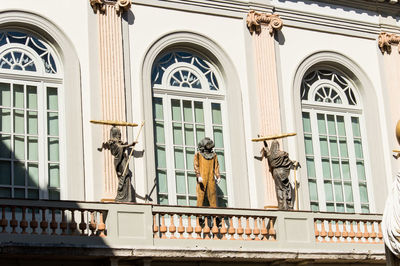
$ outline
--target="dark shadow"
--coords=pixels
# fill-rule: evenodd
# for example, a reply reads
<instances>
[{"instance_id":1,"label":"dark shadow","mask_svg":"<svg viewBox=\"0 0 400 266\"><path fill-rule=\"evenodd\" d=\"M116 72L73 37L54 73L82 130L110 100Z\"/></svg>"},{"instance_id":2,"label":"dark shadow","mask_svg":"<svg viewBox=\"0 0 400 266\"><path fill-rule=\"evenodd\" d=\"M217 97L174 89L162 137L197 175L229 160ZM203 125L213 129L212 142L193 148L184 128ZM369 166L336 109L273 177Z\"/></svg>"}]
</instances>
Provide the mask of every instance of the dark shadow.
<instances>
[{"instance_id":1,"label":"dark shadow","mask_svg":"<svg viewBox=\"0 0 400 266\"><path fill-rule=\"evenodd\" d=\"M123 13L122 18L124 20L128 22L128 25L133 25L135 20L135 17L132 11L131 10L127 10L129 11Z\"/></svg>"},{"instance_id":2,"label":"dark shadow","mask_svg":"<svg viewBox=\"0 0 400 266\"><path fill-rule=\"evenodd\" d=\"M283 31L275 31L274 38L279 44L280 45L284 45L285 43L285 38L282 32Z\"/></svg>"}]
</instances>

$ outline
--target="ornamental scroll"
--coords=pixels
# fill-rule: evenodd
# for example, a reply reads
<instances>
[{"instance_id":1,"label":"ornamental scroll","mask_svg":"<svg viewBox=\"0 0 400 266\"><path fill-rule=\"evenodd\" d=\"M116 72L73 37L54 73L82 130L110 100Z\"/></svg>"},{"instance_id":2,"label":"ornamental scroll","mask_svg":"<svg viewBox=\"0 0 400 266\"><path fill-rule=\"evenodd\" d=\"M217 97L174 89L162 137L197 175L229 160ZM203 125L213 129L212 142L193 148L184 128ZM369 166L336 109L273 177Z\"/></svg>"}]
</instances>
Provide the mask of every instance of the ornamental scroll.
<instances>
[{"instance_id":1,"label":"ornamental scroll","mask_svg":"<svg viewBox=\"0 0 400 266\"><path fill-rule=\"evenodd\" d=\"M252 10L248 13L246 21L247 25L247 26L251 34L255 32L260 35L261 29L261 24L267 24L269 29L269 33L273 36L274 32L281 29L283 25L283 23L278 14L273 14L259 13L253 10Z\"/></svg>"},{"instance_id":2,"label":"ornamental scroll","mask_svg":"<svg viewBox=\"0 0 400 266\"><path fill-rule=\"evenodd\" d=\"M382 32L382 33L379 34L378 41L378 45L383 55L386 51L389 55L391 52L391 45L396 45L397 43L399 54L400 52L400 37L399 35Z\"/></svg>"}]
</instances>

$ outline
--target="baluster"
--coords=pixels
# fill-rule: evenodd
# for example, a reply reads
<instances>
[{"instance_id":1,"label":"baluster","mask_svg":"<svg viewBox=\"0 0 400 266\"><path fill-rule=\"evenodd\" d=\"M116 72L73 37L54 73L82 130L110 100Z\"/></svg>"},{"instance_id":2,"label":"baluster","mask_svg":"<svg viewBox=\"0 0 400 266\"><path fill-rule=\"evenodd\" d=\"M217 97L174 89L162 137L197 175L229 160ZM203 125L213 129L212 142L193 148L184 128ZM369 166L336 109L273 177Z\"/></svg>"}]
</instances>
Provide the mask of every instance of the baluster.
<instances>
[{"instance_id":1,"label":"baluster","mask_svg":"<svg viewBox=\"0 0 400 266\"><path fill-rule=\"evenodd\" d=\"M335 236L337 239L337 241L340 241L341 233L339 227L339 220L335 220Z\"/></svg>"},{"instance_id":2,"label":"baluster","mask_svg":"<svg viewBox=\"0 0 400 266\"><path fill-rule=\"evenodd\" d=\"M320 234L321 238L321 242L326 242L326 239L327 233L325 229L325 220L321 220L321 230Z\"/></svg>"},{"instance_id":3,"label":"baluster","mask_svg":"<svg viewBox=\"0 0 400 266\"><path fill-rule=\"evenodd\" d=\"M370 236L368 229L368 226L367 221L362 222L364 223L364 232L363 237L364 237L366 242L368 243L368 240Z\"/></svg>"},{"instance_id":4,"label":"baluster","mask_svg":"<svg viewBox=\"0 0 400 266\"><path fill-rule=\"evenodd\" d=\"M85 231L87 228L87 226L84 215L85 210L80 210L81 214L81 221L79 225L79 229L81 230L81 236L85 236Z\"/></svg>"},{"instance_id":5,"label":"baluster","mask_svg":"<svg viewBox=\"0 0 400 266\"><path fill-rule=\"evenodd\" d=\"M35 212L36 212L35 208L32 207L32 219L30 223L30 227L32 228L32 234L37 234L36 230L38 226L38 223L35 216Z\"/></svg>"},{"instance_id":6,"label":"baluster","mask_svg":"<svg viewBox=\"0 0 400 266\"><path fill-rule=\"evenodd\" d=\"M354 223L354 221L349 221L350 229L349 238L350 236L351 242L355 242L354 237L355 239L354 227L353 229Z\"/></svg>"},{"instance_id":7,"label":"baluster","mask_svg":"<svg viewBox=\"0 0 400 266\"><path fill-rule=\"evenodd\" d=\"M41 208L42 212L42 218L40 224L40 228L42 229L42 233L40 234L45 235L49 234L47 232L48 222L46 220L46 210L45 208Z\"/></svg>"},{"instance_id":8,"label":"baluster","mask_svg":"<svg viewBox=\"0 0 400 266\"><path fill-rule=\"evenodd\" d=\"M93 210L91 210L90 213L90 217L91 217L90 219L89 228L91 232L91 236L95 236L95 234L97 226L94 213L95 214Z\"/></svg>"},{"instance_id":9,"label":"baluster","mask_svg":"<svg viewBox=\"0 0 400 266\"><path fill-rule=\"evenodd\" d=\"M246 240L252 240L251 235L252 231L249 224L250 217L246 217L245 215L246 222L246 226L245 230Z\"/></svg>"},{"instance_id":10,"label":"baluster","mask_svg":"<svg viewBox=\"0 0 400 266\"><path fill-rule=\"evenodd\" d=\"M167 228L165 224L165 214L160 214L162 213L158 214L161 216L161 225L160 227L161 239L164 239L168 238L166 236Z\"/></svg>"},{"instance_id":11,"label":"baluster","mask_svg":"<svg viewBox=\"0 0 400 266\"><path fill-rule=\"evenodd\" d=\"M170 224L169 229L170 235L171 233L170 239L176 239L175 235L176 229L176 227L174 223L174 214L171 214L170 217Z\"/></svg>"},{"instance_id":12,"label":"baluster","mask_svg":"<svg viewBox=\"0 0 400 266\"><path fill-rule=\"evenodd\" d=\"M222 236L221 240L222 239L223 240L227 240L226 233L227 235L227 229L225 224L225 220L223 216L221 216L221 226L220 233Z\"/></svg>"},{"instance_id":13,"label":"baluster","mask_svg":"<svg viewBox=\"0 0 400 266\"><path fill-rule=\"evenodd\" d=\"M314 226L315 236L316 240L319 240L320 233L318 227L318 221L320 220L314 220Z\"/></svg>"},{"instance_id":14,"label":"baluster","mask_svg":"<svg viewBox=\"0 0 400 266\"><path fill-rule=\"evenodd\" d=\"M347 231L347 221L345 220L343 220L343 224L342 237L345 239L343 240L347 240L347 238L349 234Z\"/></svg>"},{"instance_id":15,"label":"baluster","mask_svg":"<svg viewBox=\"0 0 400 266\"><path fill-rule=\"evenodd\" d=\"M0 224L2 227L2 233L6 233L6 228L8 224L8 220L6 218L6 212L5 210L6 208L3 204L2 209L2 219L0 220Z\"/></svg>"},{"instance_id":16,"label":"baluster","mask_svg":"<svg viewBox=\"0 0 400 266\"><path fill-rule=\"evenodd\" d=\"M202 227L200 225L199 218L200 220L199 215L196 215L196 221L195 232L196 236L197 234L196 239L202 239L201 236Z\"/></svg>"},{"instance_id":17,"label":"baluster","mask_svg":"<svg viewBox=\"0 0 400 266\"><path fill-rule=\"evenodd\" d=\"M100 215L99 218L99 223L98 228L99 236L102 237L106 237L105 233L106 227L104 221L103 215L103 211L100 211L99 214Z\"/></svg>"},{"instance_id":18,"label":"baluster","mask_svg":"<svg viewBox=\"0 0 400 266\"><path fill-rule=\"evenodd\" d=\"M12 227L12 231L11 234L16 234L17 232L16 233L16 228L18 225L18 221L16 219L15 215L15 211L16 207L14 206L12 206L12 218L10 222L10 226Z\"/></svg>"},{"instance_id":19,"label":"baluster","mask_svg":"<svg viewBox=\"0 0 400 266\"><path fill-rule=\"evenodd\" d=\"M267 218L263 217L261 218L262 222L261 231L261 235L263 236L262 240L267 241L268 239L268 231L266 227L265 219Z\"/></svg>"},{"instance_id":20,"label":"baluster","mask_svg":"<svg viewBox=\"0 0 400 266\"><path fill-rule=\"evenodd\" d=\"M381 221L377 221L378 225L378 238L380 241L380 243L383 243L383 236L381 226Z\"/></svg>"},{"instance_id":21,"label":"baluster","mask_svg":"<svg viewBox=\"0 0 400 266\"><path fill-rule=\"evenodd\" d=\"M262 240L259 238L260 230L258 226L258 217L253 217L254 225L253 233L255 237L254 240Z\"/></svg>"},{"instance_id":22,"label":"baluster","mask_svg":"<svg viewBox=\"0 0 400 266\"><path fill-rule=\"evenodd\" d=\"M356 221L357 227L357 231L356 236L357 238L357 242L361 242L361 239L363 235L360 228L360 221Z\"/></svg>"},{"instance_id":23,"label":"baluster","mask_svg":"<svg viewBox=\"0 0 400 266\"><path fill-rule=\"evenodd\" d=\"M334 240L332 239L334 235L332 228L332 220L328 220L328 235L327 233L328 237L328 242L330 242Z\"/></svg>"},{"instance_id":24,"label":"baluster","mask_svg":"<svg viewBox=\"0 0 400 266\"><path fill-rule=\"evenodd\" d=\"M153 238L159 238L158 233L158 228L156 218L157 213L156 215L154 212L153 217Z\"/></svg>"},{"instance_id":25,"label":"baluster","mask_svg":"<svg viewBox=\"0 0 400 266\"><path fill-rule=\"evenodd\" d=\"M375 243L375 239L377 236L376 232L375 231L375 221L371 221L371 230L370 237L372 238L373 242L374 243Z\"/></svg>"},{"instance_id":26,"label":"baluster","mask_svg":"<svg viewBox=\"0 0 400 266\"><path fill-rule=\"evenodd\" d=\"M218 217L214 216L213 219L213 224L212 231L211 231L213 235L213 239L217 240L218 238L218 233L219 231L217 225L217 220L216 218Z\"/></svg>"},{"instance_id":27,"label":"baluster","mask_svg":"<svg viewBox=\"0 0 400 266\"><path fill-rule=\"evenodd\" d=\"M28 227L28 223L26 219L26 207L22 207L22 220L20 222L20 226L22 230L21 234L27 234L26 229Z\"/></svg>"},{"instance_id":28,"label":"baluster","mask_svg":"<svg viewBox=\"0 0 400 266\"><path fill-rule=\"evenodd\" d=\"M71 212L71 222L69 223L69 227L71 231L71 235L76 235L77 233L76 231L77 227L77 223L75 221L75 210L74 209L70 210Z\"/></svg>"},{"instance_id":29,"label":"baluster","mask_svg":"<svg viewBox=\"0 0 400 266\"><path fill-rule=\"evenodd\" d=\"M239 216L238 217L238 226L237 230L238 238L239 240L243 240L243 236L242 236L244 232L244 230L241 224L241 218L243 217Z\"/></svg>"},{"instance_id":30,"label":"baluster","mask_svg":"<svg viewBox=\"0 0 400 266\"><path fill-rule=\"evenodd\" d=\"M180 235L181 236L178 238L183 239L185 238L184 235L185 229L183 225L183 221L182 220L183 214L179 215L179 221L178 232Z\"/></svg>"},{"instance_id":31,"label":"baluster","mask_svg":"<svg viewBox=\"0 0 400 266\"><path fill-rule=\"evenodd\" d=\"M52 229L52 233L50 234L55 235L56 235L56 230L58 226L56 221L55 214L55 209L53 208L51 209L52 215L52 219L50 223L50 228Z\"/></svg>"},{"instance_id":32,"label":"baluster","mask_svg":"<svg viewBox=\"0 0 400 266\"><path fill-rule=\"evenodd\" d=\"M191 215L189 214L187 214L187 218L188 224L186 231L188 235L188 239L193 239L192 232L193 234L193 228L191 224Z\"/></svg>"},{"instance_id":33,"label":"baluster","mask_svg":"<svg viewBox=\"0 0 400 266\"><path fill-rule=\"evenodd\" d=\"M65 209L62 209L62 220L60 224L60 228L62 232L61 231L61 235L66 235L67 224L65 214Z\"/></svg>"},{"instance_id":34,"label":"baluster","mask_svg":"<svg viewBox=\"0 0 400 266\"><path fill-rule=\"evenodd\" d=\"M230 240L235 240L235 239L234 235L236 231L233 224L233 220L234 216L229 216L229 226L228 233L230 236Z\"/></svg>"},{"instance_id":35,"label":"baluster","mask_svg":"<svg viewBox=\"0 0 400 266\"><path fill-rule=\"evenodd\" d=\"M274 220L273 218L269 218L269 233L268 233L271 239L272 240L276 240L276 232L274 228Z\"/></svg>"},{"instance_id":36,"label":"baluster","mask_svg":"<svg viewBox=\"0 0 400 266\"><path fill-rule=\"evenodd\" d=\"M203 229L203 234L205 237L205 239L210 239L210 234L209 236L210 231L210 227L208 225L208 216L205 216L205 225Z\"/></svg>"}]
</instances>

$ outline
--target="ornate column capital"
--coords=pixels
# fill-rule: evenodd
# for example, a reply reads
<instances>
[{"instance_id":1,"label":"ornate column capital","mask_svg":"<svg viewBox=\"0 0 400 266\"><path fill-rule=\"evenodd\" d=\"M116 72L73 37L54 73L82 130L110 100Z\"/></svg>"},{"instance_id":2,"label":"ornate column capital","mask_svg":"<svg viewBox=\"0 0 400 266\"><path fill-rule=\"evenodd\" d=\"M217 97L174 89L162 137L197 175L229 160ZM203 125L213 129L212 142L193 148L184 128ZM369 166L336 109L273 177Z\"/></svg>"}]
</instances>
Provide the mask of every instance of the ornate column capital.
<instances>
[{"instance_id":1,"label":"ornate column capital","mask_svg":"<svg viewBox=\"0 0 400 266\"><path fill-rule=\"evenodd\" d=\"M400 54L400 36L395 34L391 34L383 32L379 34L378 41L378 45L382 53L383 53L386 51L388 54L391 53L391 45L396 44L398 45L398 50Z\"/></svg>"},{"instance_id":2,"label":"ornate column capital","mask_svg":"<svg viewBox=\"0 0 400 266\"><path fill-rule=\"evenodd\" d=\"M130 0L89 0L90 2L91 7L92 7L94 12L97 13L98 11L103 12L105 12L106 6L106 4L114 6L117 13L118 14L120 14L126 11L131 7L132 1Z\"/></svg>"},{"instance_id":3,"label":"ornate column capital","mask_svg":"<svg viewBox=\"0 0 400 266\"><path fill-rule=\"evenodd\" d=\"M248 13L246 21L247 23L247 27L252 35L255 31L258 35L261 31L261 24L267 24L267 25L269 29L269 33L273 36L274 32L281 29L283 25L283 21L280 19L279 15L275 14L259 13L253 10L252 10Z\"/></svg>"}]
</instances>

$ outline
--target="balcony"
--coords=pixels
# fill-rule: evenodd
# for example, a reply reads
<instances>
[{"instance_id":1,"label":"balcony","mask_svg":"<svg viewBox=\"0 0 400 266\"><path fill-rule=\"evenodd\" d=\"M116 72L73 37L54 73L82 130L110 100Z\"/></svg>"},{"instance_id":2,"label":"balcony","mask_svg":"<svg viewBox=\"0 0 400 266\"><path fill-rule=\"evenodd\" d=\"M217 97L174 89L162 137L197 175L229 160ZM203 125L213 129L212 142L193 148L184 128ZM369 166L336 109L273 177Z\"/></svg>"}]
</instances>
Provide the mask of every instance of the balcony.
<instances>
[{"instance_id":1,"label":"balcony","mask_svg":"<svg viewBox=\"0 0 400 266\"><path fill-rule=\"evenodd\" d=\"M250 209L220 208L205 208L174 206L165 206L145 204L124 204L66 201L44 201L0 199L0 256L16 256L20 255L58 257L112 258L117 257L123 260L133 260L151 258L158 261L169 260L180 261L191 260L259 262L268 262L275 261L288 263L310 262L339 262L348 263L362 261L366 263L385 263L385 258L381 227L381 215L369 214L315 213L303 211L278 211Z\"/></svg>"}]
</instances>

